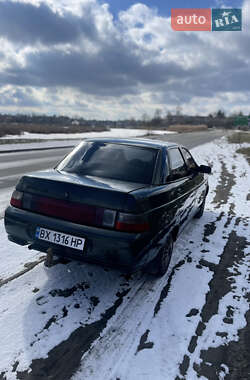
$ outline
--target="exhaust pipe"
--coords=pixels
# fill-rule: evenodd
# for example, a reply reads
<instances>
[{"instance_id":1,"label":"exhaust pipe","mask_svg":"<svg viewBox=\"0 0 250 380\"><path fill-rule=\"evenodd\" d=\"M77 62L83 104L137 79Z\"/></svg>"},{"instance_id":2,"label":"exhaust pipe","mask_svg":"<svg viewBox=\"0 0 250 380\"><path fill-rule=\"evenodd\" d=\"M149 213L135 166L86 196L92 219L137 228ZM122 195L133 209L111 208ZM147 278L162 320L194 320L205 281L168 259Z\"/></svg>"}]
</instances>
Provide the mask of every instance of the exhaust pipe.
<instances>
[{"instance_id":1,"label":"exhaust pipe","mask_svg":"<svg viewBox=\"0 0 250 380\"><path fill-rule=\"evenodd\" d=\"M48 266L48 268L53 266L53 251L52 247L49 247L47 251L46 259L45 260L44 264L47 268Z\"/></svg>"}]
</instances>

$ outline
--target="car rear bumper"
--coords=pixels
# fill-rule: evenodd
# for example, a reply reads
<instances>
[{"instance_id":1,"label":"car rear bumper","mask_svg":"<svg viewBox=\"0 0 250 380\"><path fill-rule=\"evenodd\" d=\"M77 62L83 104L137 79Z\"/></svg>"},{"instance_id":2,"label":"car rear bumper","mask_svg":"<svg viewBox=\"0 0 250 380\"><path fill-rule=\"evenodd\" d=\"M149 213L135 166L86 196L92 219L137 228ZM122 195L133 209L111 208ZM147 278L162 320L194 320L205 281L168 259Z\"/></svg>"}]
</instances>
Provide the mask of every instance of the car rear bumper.
<instances>
[{"instance_id":1,"label":"car rear bumper","mask_svg":"<svg viewBox=\"0 0 250 380\"><path fill-rule=\"evenodd\" d=\"M121 232L77 224L33 213L10 206L6 209L5 216L5 227L9 240L20 245L29 245L30 248L43 252L47 252L48 248L52 247L55 255L66 257L76 260L100 264L103 266L116 267L131 272L139 270L155 257L154 249L152 252L149 237L145 234L140 234ZM36 229L38 226L59 232L80 237L85 239L85 245L83 251L61 246L42 240L36 238Z\"/></svg>"}]
</instances>

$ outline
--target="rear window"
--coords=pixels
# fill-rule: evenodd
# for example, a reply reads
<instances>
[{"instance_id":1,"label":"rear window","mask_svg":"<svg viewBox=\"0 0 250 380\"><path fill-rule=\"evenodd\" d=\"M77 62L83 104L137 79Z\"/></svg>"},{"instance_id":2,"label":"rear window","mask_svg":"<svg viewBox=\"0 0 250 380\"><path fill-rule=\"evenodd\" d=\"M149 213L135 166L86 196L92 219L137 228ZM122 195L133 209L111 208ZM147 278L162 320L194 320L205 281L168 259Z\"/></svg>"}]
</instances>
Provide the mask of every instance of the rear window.
<instances>
[{"instance_id":1,"label":"rear window","mask_svg":"<svg viewBox=\"0 0 250 380\"><path fill-rule=\"evenodd\" d=\"M90 142L82 144L79 148L74 151L68 156L58 165L57 169L63 171L85 176L94 176L132 182L147 184L151 184L158 149L140 147L136 146L110 143Z\"/></svg>"}]
</instances>

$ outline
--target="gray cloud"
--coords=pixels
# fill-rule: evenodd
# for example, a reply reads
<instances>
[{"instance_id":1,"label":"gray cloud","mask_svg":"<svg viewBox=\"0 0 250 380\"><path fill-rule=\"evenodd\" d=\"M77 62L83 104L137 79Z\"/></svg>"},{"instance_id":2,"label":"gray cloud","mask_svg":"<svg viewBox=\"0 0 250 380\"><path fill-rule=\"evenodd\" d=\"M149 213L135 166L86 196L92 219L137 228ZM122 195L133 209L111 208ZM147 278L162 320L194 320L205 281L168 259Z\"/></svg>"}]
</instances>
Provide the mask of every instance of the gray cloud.
<instances>
[{"instance_id":1,"label":"gray cloud","mask_svg":"<svg viewBox=\"0 0 250 380\"><path fill-rule=\"evenodd\" d=\"M31 89L23 89L17 88L11 91L5 91L1 93L0 100L0 106L5 106L10 107L8 106L23 107L36 107L40 105L40 101L39 103L34 97Z\"/></svg>"},{"instance_id":2,"label":"gray cloud","mask_svg":"<svg viewBox=\"0 0 250 380\"><path fill-rule=\"evenodd\" d=\"M91 18L91 7L86 8L82 17L74 16L72 13L68 12L63 15L52 11L50 7L44 3L41 3L38 7L32 4L8 1L0 1L0 35L15 43L28 44L33 44L39 42L46 45L76 42L77 38L82 35L93 39L96 35L95 25L90 22Z\"/></svg>"},{"instance_id":3,"label":"gray cloud","mask_svg":"<svg viewBox=\"0 0 250 380\"><path fill-rule=\"evenodd\" d=\"M140 57L135 55L130 49L125 49L122 44L117 43L112 46L105 47L97 54L91 55L75 52L67 54L60 50L44 51L36 53L30 53L27 57L27 66L23 68L18 66L13 67L0 76L0 83L5 84L9 83L21 86L31 85L43 87L51 87L58 86L75 87L87 93L110 96L127 94L136 92L138 84L142 84L150 86L160 84L176 77L183 78L187 75L187 70L185 70L179 65L171 62L167 64L153 63L143 64Z\"/></svg>"},{"instance_id":4,"label":"gray cloud","mask_svg":"<svg viewBox=\"0 0 250 380\"><path fill-rule=\"evenodd\" d=\"M238 57L227 54L222 59L219 51L213 53L213 62L206 64L202 63L190 68L185 68L176 62L162 63L153 62L148 64L143 64L141 57L133 53L133 49L125 48L121 42L107 48L103 47L97 54L89 55L79 52L73 52L67 54L60 50L44 51L29 54L26 58L28 63L24 68L17 65L0 74L0 83L21 86L30 86L51 88L56 87L70 87L75 88L86 94L110 97L141 93L141 88L162 93L162 98L171 104L178 102L186 102L194 96L207 97L214 97L217 92L230 91L248 91L250 80L249 68L244 61Z\"/></svg>"}]
</instances>

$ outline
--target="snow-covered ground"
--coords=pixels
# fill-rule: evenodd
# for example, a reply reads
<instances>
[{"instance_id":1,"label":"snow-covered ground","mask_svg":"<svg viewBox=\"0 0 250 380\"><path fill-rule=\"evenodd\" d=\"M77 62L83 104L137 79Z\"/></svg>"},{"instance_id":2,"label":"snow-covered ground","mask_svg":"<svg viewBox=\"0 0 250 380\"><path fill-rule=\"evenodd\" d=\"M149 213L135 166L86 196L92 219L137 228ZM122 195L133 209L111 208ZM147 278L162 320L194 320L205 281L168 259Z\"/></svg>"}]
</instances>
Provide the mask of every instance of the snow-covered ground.
<instances>
[{"instance_id":1,"label":"snow-covered ground","mask_svg":"<svg viewBox=\"0 0 250 380\"><path fill-rule=\"evenodd\" d=\"M0 144L0 152L3 151L25 149L29 149L49 147L72 146L78 144L81 139L89 138L102 137L138 137L146 135L148 132L148 130L140 129L128 129L117 128L113 129L110 129L110 131L96 132L81 133L63 134L64 133L41 134L24 132L22 135L8 135L0 138L1 139L14 139L12 140L24 139L28 140L30 139L53 140L53 141L40 142L34 143L26 143ZM162 134L175 134L175 132L159 130L154 130L153 133L161 135Z\"/></svg>"},{"instance_id":2,"label":"snow-covered ground","mask_svg":"<svg viewBox=\"0 0 250 380\"><path fill-rule=\"evenodd\" d=\"M4 214L4 211L8 205L10 200L11 195L13 191L13 189L11 186L10 188L6 188L5 190L1 192L0 205L0 218L2 218Z\"/></svg>"},{"instance_id":3,"label":"snow-covered ground","mask_svg":"<svg viewBox=\"0 0 250 380\"><path fill-rule=\"evenodd\" d=\"M215 363L212 356L207 354L209 350L223 348L240 339L240 332L246 325L245 313L250 309L247 301L250 248L247 242L249 235L249 166L244 156L235 153L238 145L229 145L223 139L204 145L191 150L199 163L212 164L213 175L209 178L210 188L205 212L201 220L193 220L177 240L168 274L160 279L138 273L129 278L116 271L78 263L59 264L47 270L41 262L31 270L0 287L0 375L7 379L30 378L70 379L79 380L85 379L160 380L185 379L223 379L230 370L231 363L227 356ZM1 253L0 280L7 280L24 269L24 264L38 260L42 255L7 242L2 220L0 224ZM216 377L206 376L214 372Z\"/></svg>"}]
</instances>

